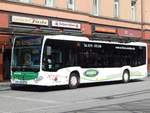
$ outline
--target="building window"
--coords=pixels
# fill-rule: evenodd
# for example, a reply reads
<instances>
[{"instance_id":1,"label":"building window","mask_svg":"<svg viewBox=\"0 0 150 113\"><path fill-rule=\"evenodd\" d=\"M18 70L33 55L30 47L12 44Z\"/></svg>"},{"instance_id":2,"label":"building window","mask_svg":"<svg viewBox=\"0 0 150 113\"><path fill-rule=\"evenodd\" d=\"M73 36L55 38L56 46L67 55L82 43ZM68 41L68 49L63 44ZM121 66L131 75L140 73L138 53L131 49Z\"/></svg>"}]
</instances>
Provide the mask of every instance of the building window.
<instances>
[{"instance_id":1,"label":"building window","mask_svg":"<svg viewBox=\"0 0 150 113\"><path fill-rule=\"evenodd\" d=\"M118 18L119 16L119 0L114 0L114 17Z\"/></svg>"},{"instance_id":2,"label":"building window","mask_svg":"<svg viewBox=\"0 0 150 113\"><path fill-rule=\"evenodd\" d=\"M54 5L54 0L45 0L45 5L49 7L53 7Z\"/></svg>"},{"instance_id":3,"label":"building window","mask_svg":"<svg viewBox=\"0 0 150 113\"><path fill-rule=\"evenodd\" d=\"M10 0L8 1L20 2L27 3L31 3L31 0Z\"/></svg>"},{"instance_id":4,"label":"building window","mask_svg":"<svg viewBox=\"0 0 150 113\"><path fill-rule=\"evenodd\" d=\"M68 0L68 3L67 4L69 5L67 6L69 10L75 10L75 0Z\"/></svg>"},{"instance_id":5,"label":"building window","mask_svg":"<svg viewBox=\"0 0 150 113\"><path fill-rule=\"evenodd\" d=\"M131 0L131 16L133 21L137 20L136 19L136 6L137 0Z\"/></svg>"},{"instance_id":6,"label":"building window","mask_svg":"<svg viewBox=\"0 0 150 113\"><path fill-rule=\"evenodd\" d=\"M99 0L93 0L93 15L98 16L99 14Z\"/></svg>"},{"instance_id":7,"label":"building window","mask_svg":"<svg viewBox=\"0 0 150 113\"><path fill-rule=\"evenodd\" d=\"M31 0L19 0L20 2L27 3L31 3Z\"/></svg>"}]
</instances>

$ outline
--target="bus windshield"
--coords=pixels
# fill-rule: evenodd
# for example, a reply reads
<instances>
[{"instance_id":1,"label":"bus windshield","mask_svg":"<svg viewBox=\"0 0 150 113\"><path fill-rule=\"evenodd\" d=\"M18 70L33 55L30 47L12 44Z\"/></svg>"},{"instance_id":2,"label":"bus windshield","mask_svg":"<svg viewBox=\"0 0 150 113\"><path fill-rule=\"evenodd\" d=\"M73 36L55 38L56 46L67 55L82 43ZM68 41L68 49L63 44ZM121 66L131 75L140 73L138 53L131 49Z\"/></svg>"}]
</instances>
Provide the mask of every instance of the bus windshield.
<instances>
[{"instance_id":1,"label":"bus windshield","mask_svg":"<svg viewBox=\"0 0 150 113\"><path fill-rule=\"evenodd\" d=\"M14 46L13 54L12 65L12 69L18 71L39 71L40 67L40 62L41 50L42 38L40 37L18 37L20 38L16 38Z\"/></svg>"}]
</instances>

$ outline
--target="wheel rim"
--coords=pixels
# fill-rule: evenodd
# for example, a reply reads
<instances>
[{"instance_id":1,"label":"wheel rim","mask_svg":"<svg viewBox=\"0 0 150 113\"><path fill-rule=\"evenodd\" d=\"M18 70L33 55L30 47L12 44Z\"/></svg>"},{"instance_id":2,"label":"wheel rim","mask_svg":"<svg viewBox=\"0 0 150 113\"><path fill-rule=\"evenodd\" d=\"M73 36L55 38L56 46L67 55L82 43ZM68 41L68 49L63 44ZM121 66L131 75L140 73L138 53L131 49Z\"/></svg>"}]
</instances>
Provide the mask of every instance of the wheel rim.
<instances>
[{"instance_id":1,"label":"wheel rim","mask_svg":"<svg viewBox=\"0 0 150 113\"><path fill-rule=\"evenodd\" d=\"M128 73L124 73L124 82L128 82L129 81L129 77Z\"/></svg>"},{"instance_id":2,"label":"wheel rim","mask_svg":"<svg viewBox=\"0 0 150 113\"><path fill-rule=\"evenodd\" d=\"M72 86L76 86L78 81L76 76L72 76L70 80L70 82Z\"/></svg>"}]
</instances>

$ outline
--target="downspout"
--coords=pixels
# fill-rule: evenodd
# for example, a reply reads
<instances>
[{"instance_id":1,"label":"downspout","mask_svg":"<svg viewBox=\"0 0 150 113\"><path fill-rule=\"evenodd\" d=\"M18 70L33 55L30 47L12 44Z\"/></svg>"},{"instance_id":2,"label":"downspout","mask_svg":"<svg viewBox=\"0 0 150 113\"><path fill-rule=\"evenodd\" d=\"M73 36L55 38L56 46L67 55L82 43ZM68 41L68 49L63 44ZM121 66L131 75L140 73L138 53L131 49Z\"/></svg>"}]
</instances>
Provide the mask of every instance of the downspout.
<instances>
[{"instance_id":1,"label":"downspout","mask_svg":"<svg viewBox=\"0 0 150 113\"><path fill-rule=\"evenodd\" d=\"M144 8L143 4L144 6L143 1L144 0L141 0L141 39L144 40L144 19L143 15L144 17L143 12L144 14L144 9L142 8Z\"/></svg>"}]
</instances>

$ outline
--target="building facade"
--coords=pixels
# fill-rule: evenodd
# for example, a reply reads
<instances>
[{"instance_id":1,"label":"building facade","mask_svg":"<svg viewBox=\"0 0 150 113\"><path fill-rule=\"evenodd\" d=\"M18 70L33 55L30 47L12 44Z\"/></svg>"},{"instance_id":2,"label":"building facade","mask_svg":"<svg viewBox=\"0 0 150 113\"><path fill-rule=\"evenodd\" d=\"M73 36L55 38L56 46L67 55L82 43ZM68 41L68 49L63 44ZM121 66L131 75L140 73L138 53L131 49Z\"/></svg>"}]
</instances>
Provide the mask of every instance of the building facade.
<instances>
[{"instance_id":1,"label":"building facade","mask_svg":"<svg viewBox=\"0 0 150 113\"><path fill-rule=\"evenodd\" d=\"M0 0L0 81L2 81L10 78L10 69L11 47L14 37L18 35L30 35L53 34L64 34L83 35L95 40L118 41L142 41L147 42L149 49L150 47L150 10L149 3L150 5L150 0L85 0L26 0ZM150 48L149 51L148 59L150 62ZM148 70L150 70L150 64L149 62Z\"/></svg>"}]
</instances>

